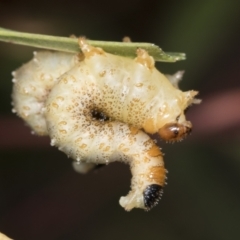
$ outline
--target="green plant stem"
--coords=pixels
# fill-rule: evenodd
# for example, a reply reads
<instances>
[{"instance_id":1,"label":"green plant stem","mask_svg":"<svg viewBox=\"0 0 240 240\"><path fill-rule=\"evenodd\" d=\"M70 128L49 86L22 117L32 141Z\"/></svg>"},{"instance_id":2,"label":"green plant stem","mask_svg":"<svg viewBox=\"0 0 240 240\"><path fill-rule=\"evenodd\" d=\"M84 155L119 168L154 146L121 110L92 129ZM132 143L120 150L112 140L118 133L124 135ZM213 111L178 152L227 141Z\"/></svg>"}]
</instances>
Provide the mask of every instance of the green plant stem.
<instances>
[{"instance_id":1,"label":"green plant stem","mask_svg":"<svg viewBox=\"0 0 240 240\"><path fill-rule=\"evenodd\" d=\"M0 27L0 40L5 42L24 45L40 48L61 51L76 53L80 51L77 38L63 37L35 34L19 32L6 29ZM149 43L125 42L117 42L99 41L87 40L89 44L93 46L100 47L107 52L118 55L134 58L136 55L136 51L138 48L142 48L148 51L148 52L156 61L169 62L175 62L181 60L185 60L185 53L167 53L163 52L161 48L156 45Z\"/></svg>"}]
</instances>

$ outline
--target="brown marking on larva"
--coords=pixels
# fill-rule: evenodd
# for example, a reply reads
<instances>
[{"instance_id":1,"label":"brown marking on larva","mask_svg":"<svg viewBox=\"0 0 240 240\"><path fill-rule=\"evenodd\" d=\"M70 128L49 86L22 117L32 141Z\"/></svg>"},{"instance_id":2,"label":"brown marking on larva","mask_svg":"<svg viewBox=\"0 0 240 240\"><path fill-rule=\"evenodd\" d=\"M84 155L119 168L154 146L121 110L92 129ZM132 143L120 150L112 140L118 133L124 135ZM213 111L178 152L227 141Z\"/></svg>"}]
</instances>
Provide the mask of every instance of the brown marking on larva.
<instances>
[{"instance_id":1,"label":"brown marking on larva","mask_svg":"<svg viewBox=\"0 0 240 240\"><path fill-rule=\"evenodd\" d=\"M103 148L105 144L103 143L102 142L99 146L99 149L102 149Z\"/></svg>"},{"instance_id":2,"label":"brown marking on larva","mask_svg":"<svg viewBox=\"0 0 240 240\"><path fill-rule=\"evenodd\" d=\"M150 138L144 142L143 145L147 148L152 146L153 144L152 138L151 140Z\"/></svg>"},{"instance_id":3,"label":"brown marking on larva","mask_svg":"<svg viewBox=\"0 0 240 240\"><path fill-rule=\"evenodd\" d=\"M154 145L147 151L147 152L150 157L155 157L162 156L162 154L158 146Z\"/></svg>"},{"instance_id":4,"label":"brown marking on larva","mask_svg":"<svg viewBox=\"0 0 240 240\"><path fill-rule=\"evenodd\" d=\"M103 152L104 151L106 152L110 150L110 146L105 146L107 147L103 148Z\"/></svg>"},{"instance_id":5,"label":"brown marking on larva","mask_svg":"<svg viewBox=\"0 0 240 240\"><path fill-rule=\"evenodd\" d=\"M123 151L124 147L125 149L125 144L123 143L122 142L119 146L119 150Z\"/></svg>"},{"instance_id":6,"label":"brown marking on larva","mask_svg":"<svg viewBox=\"0 0 240 240\"><path fill-rule=\"evenodd\" d=\"M152 134L156 132L154 124L154 120L153 118L149 118L147 119L146 119L143 125L143 128L147 133L151 133Z\"/></svg>"},{"instance_id":7,"label":"brown marking on larva","mask_svg":"<svg viewBox=\"0 0 240 240\"><path fill-rule=\"evenodd\" d=\"M112 76L116 71L116 69L110 69L110 71L109 71Z\"/></svg>"},{"instance_id":8,"label":"brown marking on larva","mask_svg":"<svg viewBox=\"0 0 240 240\"><path fill-rule=\"evenodd\" d=\"M80 143L82 140L82 138L80 137L76 139L75 142L76 143Z\"/></svg>"},{"instance_id":9,"label":"brown marking on larva","mask_svg":"<svg viewBox=\"0 0 240 240\"><path fill-rule=\"evenodd\" d=\"M57 103L53 102L52 105L53 107L58 109L59 105Z\"/></svg>"},{"instance_id":10,"label":"brown marking on larva","mask_svg":"<svg viewBox=\"0 0 240 240\"><path fill-rule=\"evenodd\" d=\"M60 101L64 101L64 97L60 96L59 95L56 99Z\"/></svg>"},{"instance_id":11,"label":"brown marking on larva","mask_svg":"<svg viewBox=\"0 0 240 240\"><path fill-rule=\"evenodd\" d=\"M72 75L70 75L69 78L72 82L76 82L77 81L75 77Z\"/></svg>"},{"instance_id":12,"label":"brown marking on larva","mask_svg":"<svg viewBox=\"0 0 240 240\"><path fill-rule=\"evenodd\" d=\"M79 129L78 128L78 125L76 123L73 128L75 130Z\"/></svg>"},{"instance_id":13,"label":"brown marking on larva","mask_svg":"<svg viewBox=\"0 0 240 240\"><path fill-rule=\"evenodd\" d=\"M149 163L150 162L150 158L148 157L144 157L144 160L142 160L146 163Z\"/></svg>"},{"instance_id":14,"label":"brown marking on larva","mask_svg":"<svg viewBox=\"0 0 240 240\"><path fill-rule=\"evenodd\" d=\"M110 122L106 124L107 127L112 129L113 128L113 124Z\"/></svg>"},{"instance_id":15,"label":"brown marking on larva","mask_svg":"<svg viewBox=\"0 0 240 240\"><path fill-rule=\"evenodd\" d=\"M133 126L132 126L129 128L132 135L136 135L139 131L139 129Z\"/></svg>"},{"instance_id":16,"label":"brown marking on larva","mask_svg":"<svg viewBox=\"0 0 240 240\"><path fill-rule=\"evenodd\" d=\"M83 53L81 51L80 54L79 52L77 56L78 58L78 59L80 62L84 60L85 57Z\"/></svg>"},{"instance_id":17,"label":"brown marking on larva","mask_svg":"<svg viewBox=\"0 0 240 240\"><path fill-rule=\"evenodd\" d=\"M149 91L154 90L154 86L150 85L149 84L148 89L151 90Z\"/></svg>"},{"instance_id":18,"label":"brown marking on larva","mask_svg":"<svg viewBox=\"0 0 240 240\"><path fill-rule=\"evenodd\" d=\"M104 71L100 72L99 75L100 77L104 77L106 73L105 69Z\"/></svg>"},{"instance_id":19,"label":"brown marking on larva","mask_svg":"<svg viewBox=\"0 0 240 240\"><path fill-rule=\"evenodd\" d=\"M68 82L67 78L66 77L62 79L62 82L65 84L69 83Z\"/></svg>"},{"instance_id":20,"label":"brown marking on larva","mask_svg":"<svg viewBox=\"0 0 240 240\"><path fill-rule=\"evenodd\" d=\"M143 83L136 83L135 86L138 87L142 87L143 85Z\"/></svg>"},{"instance_id":21,"label":"brown marking on larva","mask_svg":"<svg viewBox=\"0 0 240 240\"><path fill-rule=\"evenodd\" d=\"M140 157L141 156L137 153L133 154L132 153L132 157L135 159L139 159Z\"/></svg>"},{"instance_id":22,"label":"brown marking on larva","mask_svg":"<svg viewBox=\"0 0 240 240\"><path fill-rule=\"evenodd\" d=\"M113 141L114 137L113 139L113 134L111 132L111 135L108 135L108 140L109 142Z\"/></svg>"},{"instance_id":23,"label":"brown marking on larva","mask_svg":"<svg viewBox=\"0 0 240 240\"><path fill-rule=\"evenodd\" d=\"M67 134L67 131L63 129L58 130L63 134Z\"/></svg>"},{"instance_id":24,"label":"brown marking on larva","mask_svg":"<svg viewBox=\"0 0 240 240\"><path fill-rule=\"evenodd\" d=\"M84 149L88 146L85 144L81 144L80 147L82 149Z\"/></svg>"},{"instance_id":25,"label":"brown marking on larva","mask_svg":"<svg viewBox=\"0 0 240 240\"><path fill-rule=\"evenodd\" d=\"M152 134L156 132L155 128L154 119L152 118L147 118L144 123L143 125L143 129L148 133L151 133Z\"/></svg>"},{"instance_id":26,"label":"brown marking on larva","mask_svg":"<svg viewBox=\"0 0 240 240\"><path fill-rule=\"evenodd\" d=\"M132 101L136 103L140 101L140 99L138 98L133 98Z\"/></svg>"},{"instance_id":27,"label":"brown marking on larva","mask_svg":"<svg viewBox=\"0 0 240 240\"><path fill-rule=\"evenodd\" d=\"M96 136L94 134L90 134L89 137L91 139L92 139Z\"/></svg>"},{"instance_id":28,"label":"brown marking on larva","mask_svg":"<svg viewBox=\"0 0 240 240\"><path fill-rule=\"evenodd\" d=\"M124 153L126 153L131 149L127 148L124 148L122 149Z\"/></svg>"},{"instance_id":29,"label":"brown marking on larva","mask_svg":"<svg viewBox=\"0 0 240 240\"><path fill-rule=\"evenodd\" d=\"M21 112L19 115L25 120L28 116L28 114L24 112Z\"/></svg>"},{"instance_id":30,"label":"brown marking on larva","mask_svg":"<svg viewBox=\"0 0 240 240\"><path fill-rule=\"evenodd\" d=\"M166 171L164 167L162 166L153 166L155 167L151 167L147 175L148 176L148 180L156 183L162 186L164 186L165 182L166 175Z\"/></svg>"},{"instance_id":31,"label":"brown marking on larva","mask_svg":"<svg viewBox=\"0 0 240 240\"><path fill-rule=\"evenodd\" d=\"M57 124L59 125L66 125L68 123L66 121L62 121Z\"/></svg>"},{"instance_id":32,"label":"brown marking on larva","mask_svg":"<svg viewBox=\"0 0 240 240\"><path fill-rule=\"evenodd\" d=\"M23 109L26 110L30 110L30 107L26 106L23 106Z\"/></svg>"},{"instance_id":33,"label":"brown marking on larva","mask_svg":"<svg viewBox=\"0 0 240 240\"><path fill-rule=\"evenodd\" d=\"M132 166L134 166L141 165L141 161L136 159L133 163Z\"/></svg>"}]
</instances>

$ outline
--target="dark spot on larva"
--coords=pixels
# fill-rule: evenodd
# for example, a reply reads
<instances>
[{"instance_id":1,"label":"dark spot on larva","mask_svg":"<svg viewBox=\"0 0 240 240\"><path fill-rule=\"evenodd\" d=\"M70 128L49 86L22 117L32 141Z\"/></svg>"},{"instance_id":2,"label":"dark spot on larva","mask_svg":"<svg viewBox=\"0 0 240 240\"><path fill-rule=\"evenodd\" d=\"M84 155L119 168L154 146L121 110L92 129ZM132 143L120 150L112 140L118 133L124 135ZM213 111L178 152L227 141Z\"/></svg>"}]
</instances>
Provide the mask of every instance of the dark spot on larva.
<instances>
[{"instance_id":1,"label":"dark spot on larva","mask_svg":"<svg viewBox=\"0 0 240 240\"><path fill-rule=\"evenodd\" d=\"M154 184L150 185L145 189L143 194L144 200L144 204L146 208L146 210L149 210L158 204L158 203L161 198L161 196L163 191L161 186L157 184Z\"/></svg>"},{"instance_id":2,"label":"dark spot on larva","mask_svg":"<svg viewBox=\"0 0 240 240\"><path fill-rule=\"evenodd\" d=\"M100 111L96 109L95 109L91 111L92 117L94 119L100 121L107 121L111 119L107 116L107 115Z\"/></svg>"}]
</instances>

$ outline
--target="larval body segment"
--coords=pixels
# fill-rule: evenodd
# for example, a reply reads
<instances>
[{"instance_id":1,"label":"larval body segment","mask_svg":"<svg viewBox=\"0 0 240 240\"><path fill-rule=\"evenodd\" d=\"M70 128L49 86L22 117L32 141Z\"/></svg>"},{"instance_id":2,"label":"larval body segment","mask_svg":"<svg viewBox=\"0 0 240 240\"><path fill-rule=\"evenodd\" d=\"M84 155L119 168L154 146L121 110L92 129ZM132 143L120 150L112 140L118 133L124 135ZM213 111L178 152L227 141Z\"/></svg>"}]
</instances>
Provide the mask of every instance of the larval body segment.
<instances>
[{"instance_id":1,"label":"larval body segment","mask_svg":"<svg viewBox=\"0 0 240 240\"><path fill-rule=\"evenodd\" d=\"M29 62L18 69L13 73L14 81L13 92L12 96L13 102L13 111L17 113L20 117L24 119L28 125L32 128L35 133L39 135L47 135L46 121L44 116L45 102L49 93L58 80L58 77L73 67L78 62L78 58L75 54L71 54L59 52L54 52L45 51L41 52L34 52L34 58Z\"/></svg>"}]
</instances>

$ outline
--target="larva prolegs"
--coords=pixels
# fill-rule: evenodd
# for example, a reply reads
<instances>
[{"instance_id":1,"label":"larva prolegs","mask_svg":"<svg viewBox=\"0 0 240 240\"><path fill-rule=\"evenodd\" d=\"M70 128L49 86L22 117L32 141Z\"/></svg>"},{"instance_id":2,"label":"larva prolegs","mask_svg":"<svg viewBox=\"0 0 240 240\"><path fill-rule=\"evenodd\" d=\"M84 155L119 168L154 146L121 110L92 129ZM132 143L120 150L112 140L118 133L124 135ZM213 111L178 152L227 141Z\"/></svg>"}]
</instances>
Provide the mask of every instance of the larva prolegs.
<instances>
[{"instance_id":1,"label":"larva prolegs","mask_svg":"<svg viewBox=\"0 0 240 240\"><path fill-rule=\"evenodd\" d=\"M93 169L94 169L96 165L91 163L87 163L79 161L73 161L72 166L73 164L73 169L77 172L83 174L87 173Z\"/></svg>"}]
</instances>

